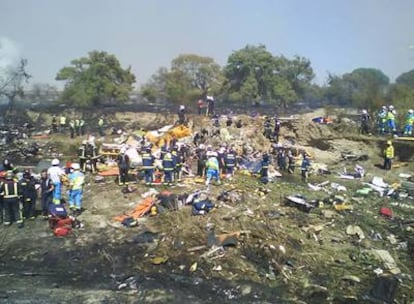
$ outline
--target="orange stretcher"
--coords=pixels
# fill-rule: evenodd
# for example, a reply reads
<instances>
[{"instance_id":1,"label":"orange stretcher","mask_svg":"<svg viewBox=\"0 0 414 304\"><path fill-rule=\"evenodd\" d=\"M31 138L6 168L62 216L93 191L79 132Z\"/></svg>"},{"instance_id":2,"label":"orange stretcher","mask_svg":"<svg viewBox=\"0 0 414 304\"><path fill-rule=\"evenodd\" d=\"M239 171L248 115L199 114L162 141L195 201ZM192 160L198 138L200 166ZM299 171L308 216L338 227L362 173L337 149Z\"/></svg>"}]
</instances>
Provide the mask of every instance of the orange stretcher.
<instances>
[{"instance_id":1,"label":"orange stretcher","mask_svg":"<svg viewBox=\"0 0 414 304\"><path fill-rule=\"evenodd\" d=\"M146 198L140 202L138 204L133 210L125 214L118 216L114 217L115 222L116 221L123 222L124 219L131 217L136 220L140 217L144 216L145 214L149 212L155 201L152 197L148 197Z\"/></svg>"},{"instance_id":2,"label":"orange stretcher","mask_svg":"<svg viewBox=\"0 0 414 304\"><path fill-rule=\"evenodd\" d=\"M117 167L113 167L108 169L107 169L99 172L98 175L101 176L118 176L119 174L119 168Z\"/></svg>"}]
</instances>

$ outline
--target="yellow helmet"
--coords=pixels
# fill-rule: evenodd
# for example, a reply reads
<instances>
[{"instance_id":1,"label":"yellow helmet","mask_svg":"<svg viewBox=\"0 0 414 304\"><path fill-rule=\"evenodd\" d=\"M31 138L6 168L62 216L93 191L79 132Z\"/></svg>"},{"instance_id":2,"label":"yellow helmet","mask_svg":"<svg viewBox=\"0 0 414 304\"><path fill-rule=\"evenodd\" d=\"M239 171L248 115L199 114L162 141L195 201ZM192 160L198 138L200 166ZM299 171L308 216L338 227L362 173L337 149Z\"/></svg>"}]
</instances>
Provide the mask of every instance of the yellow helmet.
<instances>
[{"instance_id":1,"label":"yellow helmet","mask_svg":"<svg viewBox=\"0 0 414 304\"><path fill-rule=\"evenodd\" d=\"M391 139L390 141L389 139L387 142L387 145L391 145L392 143Z\"/></svg>"}]
</instances>

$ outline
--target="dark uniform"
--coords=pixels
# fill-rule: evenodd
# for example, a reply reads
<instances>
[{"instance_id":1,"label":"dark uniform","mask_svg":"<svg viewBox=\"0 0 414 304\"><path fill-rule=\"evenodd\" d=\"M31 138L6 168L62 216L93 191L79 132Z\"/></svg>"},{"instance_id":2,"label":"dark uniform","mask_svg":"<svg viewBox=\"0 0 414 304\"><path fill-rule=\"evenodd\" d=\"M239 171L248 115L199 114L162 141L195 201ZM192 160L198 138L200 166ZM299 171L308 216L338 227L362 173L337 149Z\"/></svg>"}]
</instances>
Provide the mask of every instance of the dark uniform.
<instances>
[{"instance_id":1,"label":"dark uniform","mask_svg":"<svg viewBox=\"0 0 414 304\"><path fill-rule=\"evenodd\" d=\"M286 171L286 156L285 151L284 149L280 149L278 152L277 157L278 166L280 170Z\"/></svg>"},{"instance_id":2,"label":"dark uniform","mask_svg":"<svg viewBox=\"0 0 414 304\"><path fill-rule=\"evenodd\" d=\"M172 183L173 173L175 169L175 165L173 157L171 153L166 153L162 161L162 164L164 172L164 182L167 183Z\"/></svg>"},{"instance_id":3,"label":"dark uniform","mask_svg":"<svg viewBox=\"0 0 414 304\"><path fill-rule=\"evenodd\" d=\"M36 185L36 183L35 179L31 176L30 172L24 172L23 177L19 182L19 184L22 196L23 212L23 218L26 219L34 219L35 217L35 213L37 193L35 185Z\"/></svg>"},{"instance_id":4,"label":"dark uniform","mask_svg":"<svg viewBox=\"0 0 414 304\"><path fill-rule=\"evenodd\" d=\"M291 174L293 174L295 169L296 164L295 161L296 161L292 151L290 149L287 155L288 161L288 172Z\"/></svg>"},{"instance_id":5,"label":"dark uniform","mask_svg":"<svg viewBox=\"0 0 414 304\"><path fill-rule=\"evenodd\" d=\"M97 150L95 146L89 143L85 145L85 159L86 161L83 167L80 168L85 172L86 170L86 165L89 161L90 164L92 173L95 173L97 170Z\"/></svg>"},{"instance_id":6,"label":"dark uniform","mask_svg":"<svg viewBox=\"0 0 414 304\"><path fill-rule=\"evenodd\" d=\"M78 154L80 167L83 171L85 171L86 157L86 143L82 143L78 150Z\"/></svg>"},{"instance_id":7,"label":"dark uniform","mask_svg":"<svg viewBox=\"0 0 414 304\"><path fill-rule=\"evenodd\" d=\"M44 217L48 215L49 206L52 202L52 197L54 186L50 178L46 176L41 178L40 181L41 194L42 214Z\"/></svg>"},{"instance_id":8,"label":"dark uniform","mask_svg":"<svg viewBox=\"0 0 414 304\"><path fill-rule=\"evenodd\" d=\"M275 122L275 123L273 135L275 142L279 142L280 130L281 124L280 122L276 117Z\"/></svg>"},{"instance_id":9,"label":"dark uniform","mask_svg":"<svg viewBox=\"0 0 414 304\"><path fill-rule=\"evenodd\" d=\"M303 158L301 165L301 171L302 181L306 182L308 178L309 174L309 170L311 166L311 164L306 154L305 155L304 153Z\"/></svg>"},{"instance_id":10,"label":"dark uniform","mask_svg":"<svg viewBox=\"0 0 414 304\"><path fill-rule=\"evenodd\" d=\"M203 177L205 174L205 162L207 161L206 150L202 148L198 148L196 151L197 161L197 175L201 177Z\"/></svg>"},{"instance_id":11,"label":"dark uniform","mask_svg":"<svg viewBox=\"0 0 414 304\"><path fill-rule=\"evenodd\" d=\"M175 147L172 152L172 155L175 166L174 175L174 180L178 181L181 177L181 172L183 164L183 159L184 159L182 154L180 150L179 152L177 147Z\"/></svg>"},{"instance_id":12,"label":"dark uniform","mask_svg":"<svg viewBox=\"0 0 414 304\"><path fill-rule=\"evenodd\" d=\"M264 123L264 130L263 134L267 139L271 139L272 128L270 119L266 118L265 122Z\"/></svg>"},{"instance_id":13,"label":"dark uniform","mask_svg":"<svg viewBox=\"0 0 414 304\"><path fill-rule=\"evenodd\" d=\"M224 162L225 160L226 173L230 175L233 175L234 173L234 168L236 164L236 154L234 150L232 149L231 149L226 153L225 157Z\"/></svg>"},{"instance_id":14,"label":"dark uniform","mask_svg":"<svg viewBox=\"0 0 414 304\"><path fill-rule=\"evenodd\" d=\"M119 185L122 185L127 184L128 174L128 173L130 166L130 161L128 155L124 153L122 153L118 155L117 161L119 169Z\"/></svg>"},{"instance_id":15,"label":"dark uniform","mask_svg":"<svg viewBox=\"0 0 414 304\"><path fill-rule=\"evenodd\" d=\"M262 159L261 163L260 180L262 183L267 184L269 180L268 179L268 169L270 162L269 155L266 153L264 153Z\"/></svg>"},{"instance_id":16,"label":"dark uniform","mask_svg":"<svg viewBox=\"0 0 414 304\"><path fill-rule=\"evenodd\" d=\"M145 181L147 185L149 185L153 182L154 174L154 168L155 170L154 164L155 158L151 153L151 149L146 149L142 156L142 161L143 165L142 168L144 171Z\"/></svg>"},{"instance_id":17,"label":"dark uniform","mask_svg":"<svg viewBox=\"0 0 414 304\"><path fill-rule=\"evenodd\" d=\"M3 200L4 208L4 225L11 225L13 218L19 226L19 228L23 228L23 221L21 211L20 198L21 194L19 186L17 181L13 180L13 175L9 176L6 176L6 181L1 185L0 192Z\"/></svg>"}]
</instances>

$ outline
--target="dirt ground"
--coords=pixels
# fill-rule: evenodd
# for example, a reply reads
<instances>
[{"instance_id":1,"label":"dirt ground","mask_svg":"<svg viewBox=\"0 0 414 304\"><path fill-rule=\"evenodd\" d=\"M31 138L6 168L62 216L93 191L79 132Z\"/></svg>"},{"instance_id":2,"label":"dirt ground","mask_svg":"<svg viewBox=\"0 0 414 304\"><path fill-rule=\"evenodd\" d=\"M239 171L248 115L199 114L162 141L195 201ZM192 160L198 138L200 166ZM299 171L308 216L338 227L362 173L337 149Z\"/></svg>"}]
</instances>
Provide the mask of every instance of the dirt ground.
<instances>
[{"instance_id":1,"label":"dirt ground","mask_svg":"<svg viewBox=\"0 0 414 304\"><path fill-rule=\"evenodd\" d=\"M132 209L142 198L148 187L136 183L137 192L123 194L113 178L107 178L104 183L94 183L91 176L84 192L84 211L78 218L85 226L66 237L56 238L43 219L26 221L24 229L19 230L15 225L0 228L0 303L213 303L367 303L377 277L384 276L396 278L400 284L395 297L397 303L412 303L414 299L414 228L408 220L414 220L414 202L411 197L397 199L382 197L374 193L362 197L356 195L356 190L362 188L362 182L369 181L375 176L382 176L387 183L401 182L399 173L413 173L413 165L409 162L400 163L393 171L386 172L379 168L384 139L338 131L339 125L316 125L310 121L318 112L303 115L296 121L282 124L282 142L310 149L314 162L328 164L331 175L311 175L310 183L317 184L327 180L346 186L347 192L312 191L300 179L299 170L292 176L286 174L275 182L264 186L270 191L266 194L261 193L258 177L239 174L232 180L225 180L222 186L212 186L208 196L218 207L204 216L192 216L190 205L175 211L166 211L154 217L141 218L137 227L126 228L112 218ZM117 113L108 117L109 123L129 129L143 128L148 129L173 123L174 117L162 114L136 113ZM309 200L322 200L330 195L339 194L353 207L353 211L336 211L332 205L326 204L307 213L285 204L284 196L302 194ZM257 150L266 150L270 145L260 132L263 119L240 116L245 125L241 130L230 128L233 143L247 142ZM212 249L208 244L208 233L212 226L216 235L241 231L237 245L206 255ZM362 180L340 180L335 173L344 169L352 170L355 164L363 165L368 173ZM171 187L157 186L159 191L167 189L176 194L190 193L206 187L189 178L186 183ZM387 250L394 259L401 273L393 275L383 262L372 254L374 250ZM65 158L73 158L78 139L68 144L67 139L57 136L50 139L61 142L58 146ZM410 160L412 148L409 143L396 143L396 153L405 161ZM194 132L210 124L206 118L192 117ZM377 213L383 206L392 207L395 219L384 218ZM364 233L363 238L345 233L349 225L359 226ZM233 201L219 202L217 197L223 190L232 190ZM154 265L151 260L155 257L167 258L164 264ZM46 126L51 116L43 115L41 119ZM376 269L381 269L384 274L376 274ZM29 113L33 118L39 114Z\"/></svg>"}]
</instances>

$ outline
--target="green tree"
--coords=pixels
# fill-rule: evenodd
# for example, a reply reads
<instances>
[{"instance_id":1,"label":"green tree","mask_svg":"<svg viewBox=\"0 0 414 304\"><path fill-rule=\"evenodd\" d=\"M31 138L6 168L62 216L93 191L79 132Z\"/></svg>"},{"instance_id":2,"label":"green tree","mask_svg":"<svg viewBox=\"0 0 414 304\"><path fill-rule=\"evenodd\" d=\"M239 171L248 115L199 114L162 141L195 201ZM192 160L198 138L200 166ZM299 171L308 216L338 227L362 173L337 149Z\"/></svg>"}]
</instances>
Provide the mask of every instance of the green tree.
<instances>
[{"instance_id":1,"label":"green tree","mask_svg":"<svg viewBox=\"0 0 414 304\"><path fill-rule=\"evenodd\" d=\"M136 76L132 73L130 68L123 69L115 56L102 51L92 51L85 57L77 59L71 61L71 66L65 67L60 70L56 76L56 80L65 81L65 87L62 96L62 100L73 104L77 106L82 106L86 107L94 105L98 105L108 101L115 102L123 102L129 100L129 95L132 91Z\"/></svg>"},{"instance_id":2,"label":"green tree","mask_svg":"<svg viewBox=\"0 0 414 304\"><path fill-rule=\"evenodd\" d=\"M396 79L396 84L401 85L405 85L413 89L414 89L414 70L410 70L409 72L403 73L399 76Z\"/></svg>"}]
</instances>

